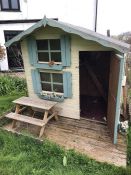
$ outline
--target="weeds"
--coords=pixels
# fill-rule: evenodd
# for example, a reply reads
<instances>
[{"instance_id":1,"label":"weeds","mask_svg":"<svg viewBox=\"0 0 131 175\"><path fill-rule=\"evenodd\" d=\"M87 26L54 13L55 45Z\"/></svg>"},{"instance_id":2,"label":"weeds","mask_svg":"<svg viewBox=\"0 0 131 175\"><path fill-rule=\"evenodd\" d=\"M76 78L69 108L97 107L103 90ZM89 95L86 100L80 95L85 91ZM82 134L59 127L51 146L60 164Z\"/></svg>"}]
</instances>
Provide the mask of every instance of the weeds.
<instances>
[{"instance_id":1,"label":"weeds","mask_svg":"<svg viewBox=\"0 0 131 175\"><path fill-rule=\"evenodd\" d=\"M17 77L3 76L1 76L0 79L0 96L6 95L17 94L15 93L25 92L26 90L26 83L25 79L21 79Z\"/></svg>"}]
</instances>

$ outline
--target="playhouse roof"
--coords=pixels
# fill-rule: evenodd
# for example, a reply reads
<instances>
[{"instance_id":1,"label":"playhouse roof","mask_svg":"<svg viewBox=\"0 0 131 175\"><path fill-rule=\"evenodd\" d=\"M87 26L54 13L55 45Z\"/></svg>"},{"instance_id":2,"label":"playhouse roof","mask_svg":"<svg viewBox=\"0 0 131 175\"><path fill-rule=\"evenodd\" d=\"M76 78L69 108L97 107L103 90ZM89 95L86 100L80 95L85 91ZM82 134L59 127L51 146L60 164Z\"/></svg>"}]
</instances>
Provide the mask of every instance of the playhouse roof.
<instances>
[{"instance_id":1,"label":"playhouse roof","mask_svg":"<svg viewBox=\"0 0 131 175\"><path fill-rule=\"evenodd\" d=\"M29 28L13 38L7 42L5 44L6 47L8 47L14 43L19 41L25 38L33 32L38 29L44 26L44 27L48 25L48 26L55 27L59 28L68 33L75 34L82 37L83 38L87 40L91 40L96 42L106 47L109 47L117 50L123 53L128 52L130 48L130 45L120 41L103 35L90 30L82 27L77 26L67 23L59 21L58 21L44 17L44 18Z\"/></svg>"}]
</instances>

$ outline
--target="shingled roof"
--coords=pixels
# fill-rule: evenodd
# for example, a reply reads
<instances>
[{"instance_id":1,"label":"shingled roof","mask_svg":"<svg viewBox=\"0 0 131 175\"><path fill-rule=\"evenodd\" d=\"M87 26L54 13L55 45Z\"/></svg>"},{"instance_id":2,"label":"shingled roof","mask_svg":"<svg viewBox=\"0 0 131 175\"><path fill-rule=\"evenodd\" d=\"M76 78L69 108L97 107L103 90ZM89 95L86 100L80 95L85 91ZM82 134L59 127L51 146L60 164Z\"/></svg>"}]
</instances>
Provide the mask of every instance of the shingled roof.
<instances>
[{"instance_id":1,"label":"shingled roof","mask_svg":"<svg viewBox=\"0 0 131 175\"><path fill-rule=\"evenodd\" d=\"M107 37L103 35L87 29L82 27L77 26L67 23L59 21L58 21L44 17L44 18L29 28L13 38L7 42L5 44L6 47L8 47L12 45L12 44L22 40L32 33L36 30L44 26L44 27L48 25L48 26L55 27L61 29L66 32L68 33L75 34L87 40L91 40L96 42L106 47L112 48L119 51L123 53L128 52L130 48L130 45L115 39L108 37Z\"/></svg>"}]
</instances>

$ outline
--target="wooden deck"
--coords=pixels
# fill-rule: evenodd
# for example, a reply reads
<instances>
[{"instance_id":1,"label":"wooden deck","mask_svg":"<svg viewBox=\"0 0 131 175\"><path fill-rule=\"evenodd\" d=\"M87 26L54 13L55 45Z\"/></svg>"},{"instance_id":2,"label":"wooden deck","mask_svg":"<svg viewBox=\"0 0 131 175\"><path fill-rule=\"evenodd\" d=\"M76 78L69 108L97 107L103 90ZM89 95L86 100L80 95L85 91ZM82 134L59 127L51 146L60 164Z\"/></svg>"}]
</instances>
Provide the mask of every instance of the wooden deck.
<instances>
[{"instance_id":1,"label":"wooden deck","mask_svg":"<svg viewBox=\"0 0 131 175\"><path fill-rule=\"evenodd\" d=\"M117 165L118 166L126 166L126 138L120 135L119 136L117 145L113 145L106 125L89 121L85 119L78 120L61 117L60 117L58 121L53 120L48 123L46 128L45 131L43 138L45 137L54 142L60 145L65 147L67 149L72 149L72 148L79 152L83 153L91 157L92 158L97 160L101 162L106 162ZM30 125L30 127L28 124L28 131L35 135L39 133L39 129L36 125L36 127ZM21 127L17 132L22 131ZM7 127L5 128L9 130L9 126L5 126Z\"/></svg>"},{"instance_id":2,"label":"wooden deck","mask_svg":"<svg viewBox=\"0 0 131 175\"><path fill-rule=\"evenodd\" d=\"M58 122L54 121L51 121L48 125L46 129L45 135L48 139L53 141L60 145L64 146L65 148L70 149L72 148L89 156L101 162L106 162L114 164L120 166L126 166L126 139L119 135L118 141L118 145L113 145L106 125L98 123L91 122L85 119L77 120L65 118L61 117Z\"/></svg>"}]
</instances>

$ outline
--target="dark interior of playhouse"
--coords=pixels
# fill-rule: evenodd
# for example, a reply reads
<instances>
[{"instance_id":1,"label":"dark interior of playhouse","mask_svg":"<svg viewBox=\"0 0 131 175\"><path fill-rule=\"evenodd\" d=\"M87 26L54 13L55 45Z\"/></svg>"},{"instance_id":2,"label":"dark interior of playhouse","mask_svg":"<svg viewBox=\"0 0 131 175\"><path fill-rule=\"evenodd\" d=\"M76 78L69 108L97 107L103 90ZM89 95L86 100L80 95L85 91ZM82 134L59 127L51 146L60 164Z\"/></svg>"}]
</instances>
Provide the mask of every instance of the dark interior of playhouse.
<instances>
[{"instance_id":1,"label":"dark interior of playhouse","mask_svg":"<svg viewBox=\"0 0 131 175\"><path fill-rule=\"evenodd\" d=\"M106 122L108 103L108 92L109 82L110 68L110 64L111 52L109 51L80 51L79 54L79 58L80 72L79 70L80 78L80 112L81 110L80 116L88 119Z\"/></svg>"}]
</instances>

